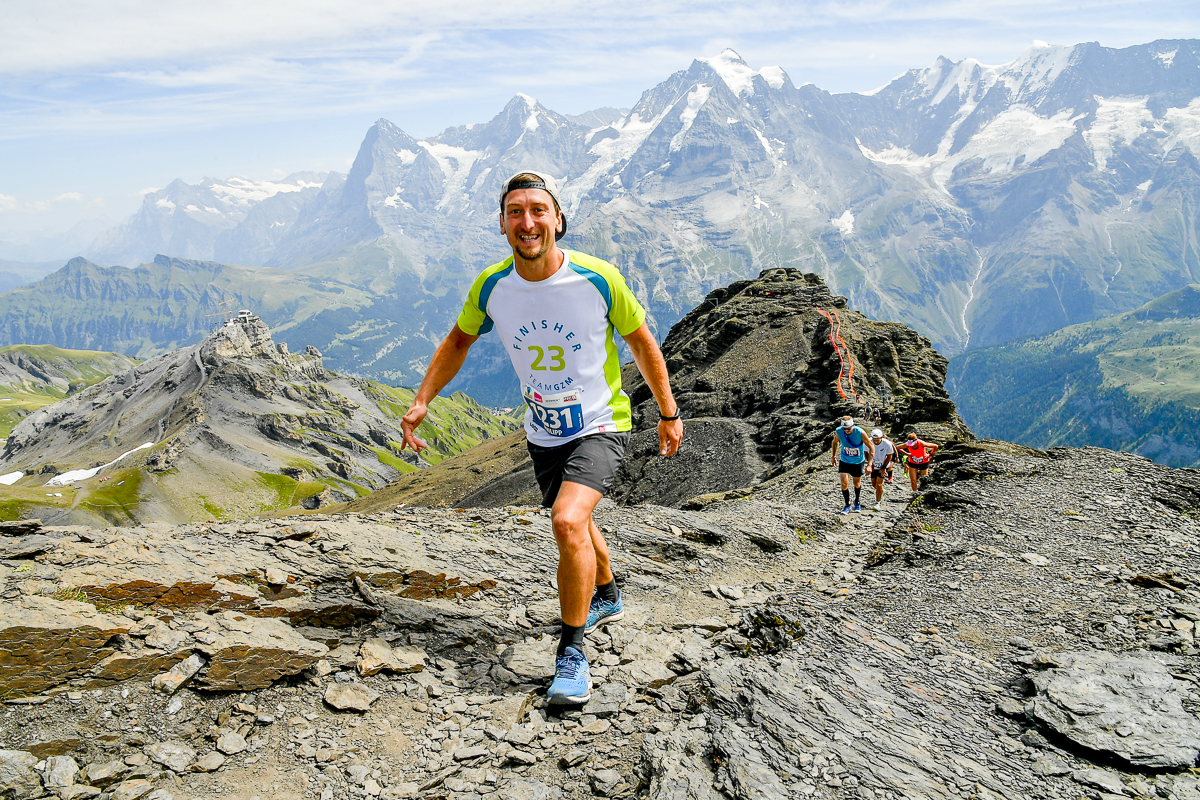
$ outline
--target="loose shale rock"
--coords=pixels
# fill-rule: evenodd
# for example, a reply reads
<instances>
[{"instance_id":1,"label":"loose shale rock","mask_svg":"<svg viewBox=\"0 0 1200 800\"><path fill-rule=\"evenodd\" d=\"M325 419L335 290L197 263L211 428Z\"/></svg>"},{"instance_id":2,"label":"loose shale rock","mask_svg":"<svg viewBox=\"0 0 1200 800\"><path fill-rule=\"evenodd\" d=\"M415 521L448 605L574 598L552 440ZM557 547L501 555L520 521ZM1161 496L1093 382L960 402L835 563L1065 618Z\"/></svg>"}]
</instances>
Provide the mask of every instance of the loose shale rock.
<instances>
[{"instance_id":1,"label":"loose shale rock","mask_svg":"<svg viewBox=\"0 0 1200 800\"><path fill-rule=\"evenodd\" d=\"M199 643L196 648L209 658L208 668L194 680L197 685L210 690L247 690L267 687L283 676L299 674L310 667L329 651L325 645L305 639L280 620L249 617L235 612L223 612L213 617L212 641Z\"/></svg>"},{"instance_id":2,"label":"loose shale rock","mask_svg":"<svg viewBox=\"0 0 1200 800\"><path fill-rule=\"evenodd\" d=\"M127 617L100 613L91 604L26 594L13 601L0 601L0 695L23 696L36 693L74 678L84 676L89 670L114 652L113 638L129 631L133 623Z\"/></svg>"},{"instance_id":3,"label":"loose shale rock","mask_svg":"<svg viewBox=\"0 0 1200 800\"><path fill-rule=\"evenodd\" d=\"M1147 655L1086 651L1058 653L1041 658L1035 665L1044 668L1032 676L1036 694L1027 707L1028 717L1089 750L1111 754L1130 764L1148 769L1174 769L1194 766L1200 754L1200 721L1182 706L1189 687L1172 676L1163 660Z\"/></svg>"}]
</instances>

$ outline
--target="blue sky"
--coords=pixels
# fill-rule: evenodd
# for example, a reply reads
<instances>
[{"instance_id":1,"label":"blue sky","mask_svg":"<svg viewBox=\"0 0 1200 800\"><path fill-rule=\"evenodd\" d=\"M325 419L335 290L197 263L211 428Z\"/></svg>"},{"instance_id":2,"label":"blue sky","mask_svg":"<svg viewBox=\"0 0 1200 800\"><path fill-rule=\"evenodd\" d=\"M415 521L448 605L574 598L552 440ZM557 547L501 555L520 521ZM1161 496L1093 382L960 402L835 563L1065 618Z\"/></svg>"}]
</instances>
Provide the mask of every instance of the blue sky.
<instances>
[{"instance_id":1,"label":"blue sky","mask_svg":"<svg viewBox=\"0 0 1200 800\"><path fill-rule=\"evenodd\" d=\"M1161 38L1200 38L1200 4L1194 1L1053 3L1004 0L905 2L665 2L638 4L608 0L505 5L485 1L409 4L354 0L163 1L4 0L0 42L0 238L19 240L56 233L82 220L104 217L117 222L136 209L142 189L161 187L176 177L193 182L205 176L266 178L306 169L345 171L370 123L384 116L417 137L492 117L519 91L562 113L634 104L641 93L697 58L733 47L755 68L781 65L797 85L810 82L832 92L872 90L908 69L926 66L940 55L999 64L1013 60L1035 39L1063 45L1092 40L1116 48Z\"/></svg>"}]
</instances>

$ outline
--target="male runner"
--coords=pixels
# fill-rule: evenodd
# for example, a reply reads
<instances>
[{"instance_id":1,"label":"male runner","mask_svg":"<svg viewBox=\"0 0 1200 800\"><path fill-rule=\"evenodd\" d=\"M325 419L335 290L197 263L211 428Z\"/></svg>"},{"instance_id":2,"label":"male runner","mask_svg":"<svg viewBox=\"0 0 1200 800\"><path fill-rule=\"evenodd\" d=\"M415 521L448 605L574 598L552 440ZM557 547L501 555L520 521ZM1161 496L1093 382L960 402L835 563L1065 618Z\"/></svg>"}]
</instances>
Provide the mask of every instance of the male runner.
<instances>
[{"instance_id":1,"label":"male runner","mask_svg":"<svg viewBox=\"0 0 1200 800\"><path fill-rule=\"evenodd\" d=\"M482 271L471 287L456 325L437 349L411 406L402 421L404 444L418 451L427 446L413 434L426 415L428 404L458 372L476 338L496 328L524 390L526 439L545 507L549 507L559 552L558 579L562 623L554 679L547 696L555 704L585 703L590 697L590 673L583 646L584 635L602 624L623 618L623 601L611 569L607 544L592 519L593 509L611 485L632 430L630 401L621 388L621 371L614 331L623 337L659 406L660 454L671 457L680 445L684 428L671 391L662 354L645 321L645 312L616 268L606 261L556 246L567 227L555 180L541 172L522 171L504 183L500 197L500 224L513 256Z\"/></svg>"},{"instance_id":2,"label":"male runner","mask_svg":"<svg viewBox=\"0 0 1200 800\"><path fill-rule=\"evenodd\" d=\"M938 449L938 445L920 440L915 431L908 431L906 435L906 441L897 448L901 452L907 454L907 462L906 466L910 481L912 491L918 491L918 478L928 477L930 464L933 456Z\"/></svg>"},{"instance_id":3,"label":"male runner","mask_svg":"<svg viewBox=\"0 0 1200 800\"><path fill-rule=\"evenodd\" d=\"M860 500L861 490L861 479L866 461L874 456L874 447L861 427L856 426L852 417L846 416L841 419L841 426L835 430L833 441L832 463L839 468L840 483L845 505L841 513L847 516L851 511L849 484L852 477L855 494L853 508L855 512L862 512Z\"/></svg>"},{"instance_id":4,"label":"male runner","mask_svg":"<svg viewBox=\"0 0 1200 800\"><path fill-rule=\"evenodd\" d=\"M877 428L871 432L871 439L873 447L873 454L871 464L871 478L873 487L875 491L875 503L872 510L877 511L881 510L881 503L884 489L883 485L885 473L890 473L891 467L896 451L894 444L884 436L883 431Z\"/></svg>"}]
</instances>

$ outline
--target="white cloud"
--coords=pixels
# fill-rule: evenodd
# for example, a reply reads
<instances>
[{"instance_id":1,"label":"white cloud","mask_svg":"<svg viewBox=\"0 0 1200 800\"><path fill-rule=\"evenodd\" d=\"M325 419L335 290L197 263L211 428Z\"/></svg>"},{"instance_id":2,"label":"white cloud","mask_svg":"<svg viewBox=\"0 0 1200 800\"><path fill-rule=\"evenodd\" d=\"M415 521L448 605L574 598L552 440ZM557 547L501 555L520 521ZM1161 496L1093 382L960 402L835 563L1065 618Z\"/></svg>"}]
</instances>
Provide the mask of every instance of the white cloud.
<instances>
[{"instance_id":1,"label":"white cloud","mask_svg":"<svg viewBox=\"0 0 1200 800\"><path fill-rule=\"evenodd\" d=\"M0 212L16 212L40 214L53 210L58 206L68 203L77 203L84 200L84 196L76 191L61 194L50 200L21 201L10 195L0 194Z\"/></svg>"}]
</instances>

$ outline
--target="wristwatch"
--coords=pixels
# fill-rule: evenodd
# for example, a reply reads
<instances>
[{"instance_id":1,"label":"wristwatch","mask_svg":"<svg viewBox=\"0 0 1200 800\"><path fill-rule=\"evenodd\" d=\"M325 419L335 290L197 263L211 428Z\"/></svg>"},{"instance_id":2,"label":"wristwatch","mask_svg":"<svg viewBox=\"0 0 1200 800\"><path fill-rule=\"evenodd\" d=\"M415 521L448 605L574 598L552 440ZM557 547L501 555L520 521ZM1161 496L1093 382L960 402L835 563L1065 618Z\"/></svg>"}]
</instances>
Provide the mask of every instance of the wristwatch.
<instances>
[{"instance_id":1,"label":"wristwatch","mask_svg":"<svg viewBox=\"0 0 1200 800\"><path fill-rule=\"evenodd\" d=\"M660 408L660 421L672 421L679 420L681 417L678 405L676 411L673 416L664 416Z\"/></svg>"}]
</instances>

